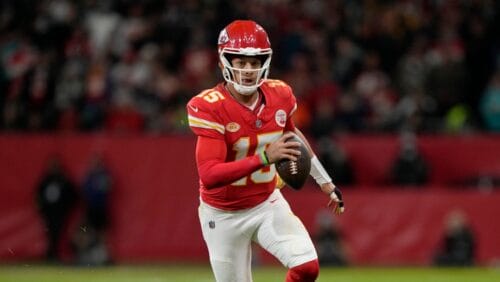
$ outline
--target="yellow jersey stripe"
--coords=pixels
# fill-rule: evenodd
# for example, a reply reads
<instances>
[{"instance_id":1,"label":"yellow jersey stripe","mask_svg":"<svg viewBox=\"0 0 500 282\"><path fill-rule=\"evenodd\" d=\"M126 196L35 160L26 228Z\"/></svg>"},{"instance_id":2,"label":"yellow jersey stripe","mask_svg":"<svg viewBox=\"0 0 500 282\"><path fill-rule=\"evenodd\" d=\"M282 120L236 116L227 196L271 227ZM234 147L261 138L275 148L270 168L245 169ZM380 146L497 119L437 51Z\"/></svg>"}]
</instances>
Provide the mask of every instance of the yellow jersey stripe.
<instances>
[{"instance_id":1,"label":"yellow jersey stripe","mask_svg":"<svg viewBox=\"0 0 500 282\"><path fill-rule=\"evenodd\" d=\"M188 115L188 121L190 126L193 127L204 128L209 129L213 129L217 131L222 134L224 134L225 130L224 126L218 123L213 122L198 118L194 117L195 116Z\"/></svg>"}]
</instances>

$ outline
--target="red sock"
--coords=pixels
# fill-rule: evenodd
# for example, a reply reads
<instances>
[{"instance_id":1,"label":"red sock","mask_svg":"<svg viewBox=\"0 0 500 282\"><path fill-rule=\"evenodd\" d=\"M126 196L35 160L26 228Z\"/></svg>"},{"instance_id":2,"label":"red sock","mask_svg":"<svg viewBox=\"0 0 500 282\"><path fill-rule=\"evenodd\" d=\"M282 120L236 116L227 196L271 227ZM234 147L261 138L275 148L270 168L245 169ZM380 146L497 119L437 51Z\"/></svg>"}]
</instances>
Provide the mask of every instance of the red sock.
<instances>
[{"instance_id":1,"label":"red sock","mask_svg":"<svg viewBox=\"0 0 500 282\"><path fill-rule=\"evenodd\" d=\"M313 260L289 269L286 276L286 282L314 282L319 274L319 263L317 259Z\"/></svg>"}]
</instances>

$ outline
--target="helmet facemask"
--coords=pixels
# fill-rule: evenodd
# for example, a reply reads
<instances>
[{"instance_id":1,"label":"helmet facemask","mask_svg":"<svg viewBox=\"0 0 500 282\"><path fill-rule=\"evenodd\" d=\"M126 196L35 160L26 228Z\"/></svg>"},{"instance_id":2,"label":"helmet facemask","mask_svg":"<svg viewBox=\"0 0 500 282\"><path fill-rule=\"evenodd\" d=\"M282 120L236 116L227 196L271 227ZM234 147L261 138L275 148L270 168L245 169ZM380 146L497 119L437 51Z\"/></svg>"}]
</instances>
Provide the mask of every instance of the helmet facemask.
<instances>
[{"instance_id":1,"label":"helmet facemask","mask_svg":"<svg viewBox=\"0 0 500 282\"><path fill-rule=\"evenodd\" d=\"M227 83L232 84L237 92L243 95L250 95L256 92L258 87L262 85L268 76L272 53L271 45L269 39L265 30L254 21L246 20L236 20L231 23L220 32L218 40L218 47L219 59L222 66L222 74ZM261 63L260 68L253 68L257 66L250 68L237 68L232 65L232 58L237 57L253 57L259 59ZM256 81L250 85L243 83L243 74L250 72L256 74Z\"/></svg>"},{"instance_id":2,"label":"helmet facemask","mask_svg":"<svg viewBox=\"0 0 500 282\"><path fill-rule=\"evenodd\" d=\"M219 59L223 66L222 74L226 82L231 83L237 92L243 95L251 95L261 86L268 77L271 60L272 51L270 49L262 51L254 48L245 48L242 50L234 51L220 50ZM261 67L254 69L245 69L233 67L231 62L232 58L241 56L257 57L261 62ZM242 72L256 72L257 74L255 83L252 85L244 85L242 79ZM235 75L239 72L239 80L238 82Z\"/></svg>"}]
</instances>

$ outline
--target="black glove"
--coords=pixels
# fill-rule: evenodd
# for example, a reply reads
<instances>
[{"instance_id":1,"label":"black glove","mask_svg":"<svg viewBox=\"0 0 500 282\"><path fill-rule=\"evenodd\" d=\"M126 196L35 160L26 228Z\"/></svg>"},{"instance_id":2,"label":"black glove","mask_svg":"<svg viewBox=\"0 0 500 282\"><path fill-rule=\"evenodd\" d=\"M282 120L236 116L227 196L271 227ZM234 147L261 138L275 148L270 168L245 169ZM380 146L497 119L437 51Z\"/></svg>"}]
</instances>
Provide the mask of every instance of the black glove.
<instances>
[{"instance_id":1,"label":"black glove","mask_svg":"<svg viewBox=\"0 0 500 282\"><path fill-rule=\"evenodd\" d=\"M335 213L339 215L343 213L345 209L343 200L342 193L338 187L334 187L336 188L330 193L330 200L328 204L329 207L333 205L333 209Z\"/></svg>"}]
</instances>

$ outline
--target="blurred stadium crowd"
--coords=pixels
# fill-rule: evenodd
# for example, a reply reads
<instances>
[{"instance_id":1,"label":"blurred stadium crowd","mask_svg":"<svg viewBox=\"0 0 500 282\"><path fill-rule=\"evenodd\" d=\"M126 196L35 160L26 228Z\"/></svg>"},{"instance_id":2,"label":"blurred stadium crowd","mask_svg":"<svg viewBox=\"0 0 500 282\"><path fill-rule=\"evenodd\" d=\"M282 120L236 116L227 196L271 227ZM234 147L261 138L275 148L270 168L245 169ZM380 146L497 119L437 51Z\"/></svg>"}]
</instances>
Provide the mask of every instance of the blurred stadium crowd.
<instances>
[{"instance_id":1,"label":"blurred stadium crowd","mask_svg":"<svg viewBox=\"0 0 500 282\"><path fill-rule=\"evenodd\" d=\"M178 133L187 132L184 107L187 100L201 90L211 87L221 79L217 65L216 42L220 30L234 18L251 18L260 23L269 33L274 52L270 77L286 80L293 88L300 104L295 120L299 127L316 137L338 132L396 132L405 128L420 133L500 131L500 2L491 0L410 0L398 1L352 0L268 0L246 1L204 0L44 0L38 1L18 0L0 2L0 127L2 131L100 131L123 132Z\"/></svg>"}]
</instances>

